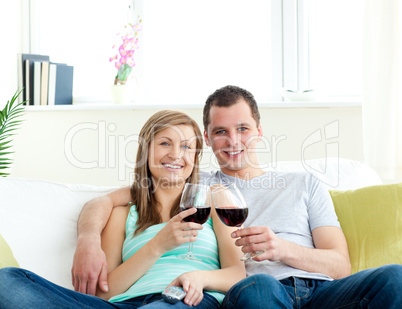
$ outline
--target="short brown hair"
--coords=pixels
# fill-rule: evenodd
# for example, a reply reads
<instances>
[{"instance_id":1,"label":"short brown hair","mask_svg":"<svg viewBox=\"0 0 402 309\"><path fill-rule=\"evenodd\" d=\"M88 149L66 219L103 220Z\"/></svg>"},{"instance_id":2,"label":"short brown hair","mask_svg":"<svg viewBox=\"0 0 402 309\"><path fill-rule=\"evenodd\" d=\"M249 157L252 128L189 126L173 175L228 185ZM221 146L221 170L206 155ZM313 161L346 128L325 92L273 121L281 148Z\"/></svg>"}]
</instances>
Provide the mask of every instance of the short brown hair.
<instances>
[{"instance_id":1,"label":"short brown hair","mask_svg":"<svg viewBox=\"0 0 402 309\"><path fill-rule=\"evenodd\" d=\"M210 110L212 106L225 107L229 107L237 103L239 99L243 98L247 103L250 107L252 116L256 123L258 128L260 121L260 115L256 101L253 95L248 91L237 86L228 85L217 90L212 94L208 97L203 110L203 122L204 128L207 132L207 128L210 121Z\"/></svg>"}]
</instances>

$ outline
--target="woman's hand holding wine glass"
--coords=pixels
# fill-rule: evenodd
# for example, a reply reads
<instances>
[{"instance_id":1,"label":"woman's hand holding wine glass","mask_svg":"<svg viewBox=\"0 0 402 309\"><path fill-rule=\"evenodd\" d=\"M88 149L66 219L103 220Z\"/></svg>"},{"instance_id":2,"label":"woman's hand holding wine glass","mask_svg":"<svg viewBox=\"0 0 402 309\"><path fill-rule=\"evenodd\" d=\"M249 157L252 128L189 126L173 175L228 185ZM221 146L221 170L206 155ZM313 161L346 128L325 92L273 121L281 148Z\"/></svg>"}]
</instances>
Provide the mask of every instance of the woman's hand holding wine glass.
<instances>
[{"instance_id":1,"label":"woman's hand holding wine glass","mask_svg":"<svg viewBox=\"0 0 402 309\"><path fill-rule=\"evenodd\" d=\"M180 204L180 208L182 212L192 208L196 208L197 210L194 214L184 217L182 221L189 222L194 222L200 224L204 224L208 219L210 215L211 209L210 194L210 190L208 186L198 184L194 184L186 183L185 187L182 194ZM189 252L185 255L179 255L178 258L194 260L201 260L194 255L192 251L193 246L193 242L189 242Z\"/></svg>"},{"instance_id":2,"label":"woman's hand holding wine glass","mask_svg":"<svg viewBox=\"0 0 402 309\"><path fill-rule=\"evenodd\" d=\"M162 254L167 251L173 250L175 248L183 244L188 242L191 237L197 236L198 232L196 231L202 229L202 226L199 224L184 221L185 217L194 215L196 212L196 208L190 208L185 211L181 212L175 216L171 218L163 228L159 231L155 237L155 239L157 242L156 248L160 248L163 252L160 253Z\"/></svg>"}]
</instances>

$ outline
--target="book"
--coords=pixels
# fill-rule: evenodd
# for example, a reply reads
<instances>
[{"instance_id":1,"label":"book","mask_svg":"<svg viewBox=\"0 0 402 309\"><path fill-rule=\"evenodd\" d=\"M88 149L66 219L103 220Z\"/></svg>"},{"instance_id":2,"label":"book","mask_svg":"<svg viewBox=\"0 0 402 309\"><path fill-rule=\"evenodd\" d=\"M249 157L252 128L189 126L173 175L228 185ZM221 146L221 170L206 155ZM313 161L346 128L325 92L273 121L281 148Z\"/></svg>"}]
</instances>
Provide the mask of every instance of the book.
<instances>
[{"instance_id":1,"label":"book","mask_svg":"<svg viewBox=\"0 0 402 309\"><path fill-rule=\"evenodd\" d=\"M17 68L18 86L18 90L22 90L24 88L25 80L25 70L26 72L25 65L25 61L22 60L22 54L17 54ZM26 96L25 92L25 88L24 91L21 93L23 94L18 97L18 102L20 103L24 101ZM26 103L23 104L26 105Z\"/></svg>"},{"instance_id":2,"label":"book","mask_svg":"<svg viewBox=\"0 0 402 309\"><path fill-rule=\"evenodd\" d=\"M57 64L56 76L55 99L55 105L61 105L72 104L73 96L72 98L73 90L73 75L74 67L64 64Z\"/></svg>"},{"instance_id":3,"label":"book","mask_svg":"<svg viewBox=\"0 0 402 309\"><path fill-rule=\"evenodd\" d=\"M24 89L22 97L22 101L29 100L28 104L33 106L33 65L34 61L49 61L49 56L46 55L30 54L21 53L17 55L18 63L17 62L18 71L18 84L19 90Z\"/></svg>"},{"instance_id":4,"label":"book","mask_svg":"<svg viewBox=\"0 0 402 309\"><path fill-rule=\"evenodd\" d=\"M24 64L25 66L25 86L21 86L24 88L23 95L24 98L28 98L29 97L29 93L31 93L30 88L31 90L32 85L31 84L29 74L30 76L30 71L29 64L30 66L30 61L27 59ZM30 105L31 103L33 104L32 100L25 102L24 105Z\"/></svg>"},{"instance_id":5,"label":"book","mask_svg":"<svg viewBox=\"0 0 402 309\"><path fill-rule=\"evenodd\" d=\"M41 77L41 88L40 105L48 105L48 91L49 71L49 63L48 61L44 61L40 64L42 64Z\"/></svg>"},{"instance_id":6,"label":"book","mask_svg":"<svg viewBox=\"0 0 402 309\"><path fill-rule=\"evenodd\" d=\"M49 73L48 92L48 105L55 105L56 84L57 66L59 64L54 63L50 63L49 66Z\"/></svg>"},{"instance_id":7,"label":"book","mask_svg":"<svg viewBox=\"0 0 402 309\"><path fill-rule=\"evenodd\" d=\"M33 75L32 92L33 92L32 97L33 105L40 105L41 97L41 78L42 62L38 61L34 61L33 64L33 72L32 77Z\"/></svg>"}]
</instances>

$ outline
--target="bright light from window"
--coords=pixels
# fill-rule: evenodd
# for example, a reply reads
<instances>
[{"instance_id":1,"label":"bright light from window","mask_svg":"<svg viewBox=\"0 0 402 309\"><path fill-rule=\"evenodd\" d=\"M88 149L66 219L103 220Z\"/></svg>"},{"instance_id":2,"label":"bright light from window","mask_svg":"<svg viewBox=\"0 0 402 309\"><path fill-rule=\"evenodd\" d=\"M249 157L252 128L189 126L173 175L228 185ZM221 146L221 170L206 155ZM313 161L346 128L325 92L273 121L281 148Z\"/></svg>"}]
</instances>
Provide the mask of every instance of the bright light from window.
<instances>
[{"instance_id":1,"label":"bright light from window","mask_svg":"<svg viewBox=\"0 0 402 309\"><path fill-rule=\"evenodd\" d=\"M310 0L309 24L310 60L310 87L323 92L328 95L361 95L362 91L362 58L363 18L363 0L339 0L335 1L331 0Z\"/></svg>"},{"instance_id":2,"label":"bright light from window","mask_svg":"<svg viewBox=\"0 0 402 309\"><path fill-rule=\"evenodd\" d=\"M145 103L174 105L181 104L203 104L208 95L218 88L228 84L238 85L253 92L258 101L268 101L271 96L271 18L270 1L256 0L249 2L242 0L209 0L199 1L177 0L145 0L143 4L143 30L140 44L141 62L133 71L145 95ZM129 1L112 1L76 0L66 1L40 0L35 14L39 25L39 53L50 55L51 61L67 63L74 66L74 98L80 100L86 97L103 100L110 98L109 89L114 80L115 70L108 60L112 52L111 46L116 35L127 21L126 19Z\"/></svg>"},{"instance_id":3,"label":"bright light from window","mask_svg":"<svg viewBox=\"0 0 402 309\"><path fill-rule=\"evenodd\" d=\"M110 99L110 86L114 81L116 70L108 58L112 56L112 46L116 39L116 34L120 32L127 23L128 7L128 1L121 1L73 0L65 1L41 0L35 2L35 24L39 27L36 31L38 35L37 49L33 52L51 56L49 61L64 63L74 66L74 86L73 90L75 99L90 97L96 100Z\"/></svg>"},{"instance_id":4,"label":"bright light from window","mask_svg":"<svg viewBox=\"0 0 402 309\"><path fill-rule=\"evenodd\" d=\"M297 67L284 72L280 72L284 66L277 55L284 55L284 64L293 63L285 51L296 50L297 46L286 46L286 41L282 42L281 22L296 24L294 20L281 21L281 7L268 0L205 0L201 1L177 0L137 0L137 10L141 3L141 11L137 12L143 20L139 54L133 72L140 88L140 104L174 105L203 104L208 95L218 88L229 84L238 85L251 91L259 103L264 103L278 97L278 89L282 84L285 74L295 74ZM117 34L128 21L128 7L132 0L72 0L68 1L39 0L30 2L35 5L34 22L33 52L49 55L51 61L74 65L74 101L111 101L110 89L117 71L109 61ZM361 95L362 66L363 0L305 0L309 5L309 16L298 16L300 20L308 19L309 65L309 87L330 95ZM299 83L306 84L306 79L304 75ZM297 18L292 10L288 15ZM272 54L279 59L273 61ZM273 19L276 26L272 30Z\"/></svg>"},{"instance_id":5,"label":"bright light from window","mask_svg":"<svg viewBox=\"0 0 402 309\"><path fill-rule=\"evenodd\" d=\"M174 1L158 0L144 1L144 34L145 39L144 58L144 75L146 83L147 97L150 103L181 104L204 103L208 95L218 88L230 84L237 85L251 91L259 102L267 101L271 96L271 16L270 1L258 0L251 1L237 0L210 0L198 1L178 0Z\"/></svg>"}]
</instances>

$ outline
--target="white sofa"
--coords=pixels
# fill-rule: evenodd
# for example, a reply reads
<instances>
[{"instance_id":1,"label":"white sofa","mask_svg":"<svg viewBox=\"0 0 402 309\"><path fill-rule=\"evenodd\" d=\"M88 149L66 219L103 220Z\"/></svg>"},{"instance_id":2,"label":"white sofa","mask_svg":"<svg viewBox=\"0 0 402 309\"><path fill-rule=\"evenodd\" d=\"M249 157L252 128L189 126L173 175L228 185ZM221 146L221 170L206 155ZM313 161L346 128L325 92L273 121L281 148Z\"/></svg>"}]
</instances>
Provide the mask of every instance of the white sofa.
<instances>
[{"instance_id":1,"label":"white sofa","mask_svg":"<svg viewBox=\"0 0 402 309\"><path fill-rule=\"evenodd\" d=\"M64 184L35 179L7 178L0 178L0 233L9 244L20 267L28 269L42 276L51 281L68 288L72 288L71 279L71 269L73 256L76 244L76 224L81 208L89 200L112 190L116 187L97 187L89 185L82 185ZM327 185L329 189L345 190L380 184L381 180L373 170L363 163L345 159L336 159L332 158L300 162L279 162L276 167L268 168L274 170L294 171L307 170L314 174Z\"/></svg>"}]
</instances>

